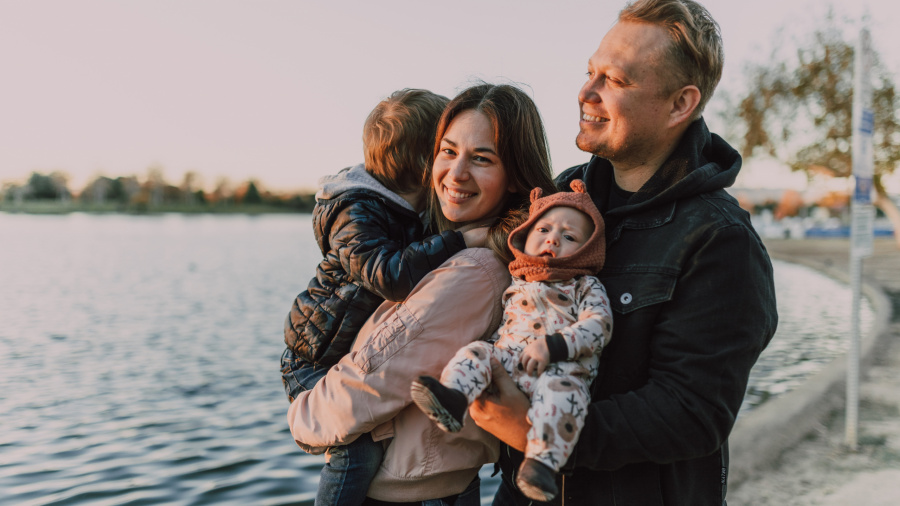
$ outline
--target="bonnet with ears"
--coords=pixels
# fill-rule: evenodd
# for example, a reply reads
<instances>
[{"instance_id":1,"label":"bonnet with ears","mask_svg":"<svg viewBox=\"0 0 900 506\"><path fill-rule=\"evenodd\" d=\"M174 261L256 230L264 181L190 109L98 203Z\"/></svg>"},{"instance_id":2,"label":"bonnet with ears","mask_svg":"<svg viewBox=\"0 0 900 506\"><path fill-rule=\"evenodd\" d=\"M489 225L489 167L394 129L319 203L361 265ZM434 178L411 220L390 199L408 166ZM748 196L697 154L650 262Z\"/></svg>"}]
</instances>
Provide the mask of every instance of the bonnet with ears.
<instances>
[{"instance_id":1,"label":"bonnet with ears","mask_svg":"<svg viewBox=\"0 0 900 506\"><path fill-rule=\"evenodd\" d=\"M567 280L579 275L596 275L603 266L605 258L605 226L601 214L586 191L584 183L580 180L574 180L569 184L573 192L559 192L544 197L541 188L534 188L530 194L531 202L528 219L509 234L508 245L515 258L509 265L510 274L528 281ZM572 207L582 212L592 220L594 227L593 233L583 245L571 255L562 258L540 257L526 254L523 250L527 234L542 214L553 207Z\"/></svg>"}]
</instances>

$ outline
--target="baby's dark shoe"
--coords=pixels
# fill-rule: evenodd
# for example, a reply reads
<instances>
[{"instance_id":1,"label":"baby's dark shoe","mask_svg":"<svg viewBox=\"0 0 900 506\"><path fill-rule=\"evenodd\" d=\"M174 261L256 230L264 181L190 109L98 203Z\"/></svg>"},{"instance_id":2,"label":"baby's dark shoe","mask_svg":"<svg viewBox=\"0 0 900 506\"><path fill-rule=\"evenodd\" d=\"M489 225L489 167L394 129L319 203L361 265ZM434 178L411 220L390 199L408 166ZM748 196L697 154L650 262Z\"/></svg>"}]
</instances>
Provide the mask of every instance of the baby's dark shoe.
<instances>
[{"instance_id":1,"label":"baby's dark shoe","mask_svg":"<svg viewBox=\"0 0 900 506\"><path fill-rule=\"evenodd\" d=\"M527 458L521 463L516 479L516 484L525 496L535 501L546 502L551 500L557 495L558 491L556 484L556 472L546 465L535 459Z\"/></svg>"},{"instance_id":2,"label":"baby's dark shoe","mask_svg":"<svg viewBox=\"0 0 900 506\"><path fill-rule=\"evenodd\" d=\"M457 432L461 430L465 413L468 407L467 399L463 393L457 390L449 388L443 385L435 378L428 376L421 376L413 382L411 388L411 396L416 405L432 420L442 429L448 432Z\"/></svg>"}]
</instances>

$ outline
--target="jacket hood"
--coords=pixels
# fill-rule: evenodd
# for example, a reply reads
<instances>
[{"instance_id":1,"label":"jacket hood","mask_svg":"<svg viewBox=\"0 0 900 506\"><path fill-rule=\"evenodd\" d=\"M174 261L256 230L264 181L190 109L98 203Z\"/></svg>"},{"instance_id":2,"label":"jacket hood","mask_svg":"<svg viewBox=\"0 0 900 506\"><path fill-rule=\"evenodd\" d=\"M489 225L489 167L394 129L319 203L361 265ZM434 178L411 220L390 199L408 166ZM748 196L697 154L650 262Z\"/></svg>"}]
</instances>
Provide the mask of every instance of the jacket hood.
<instances>
[{"instance_id":1,"label":"jacket hood","mask_svg":"<svg viewBox=\"0 0 900 506\"><path fill-rule=\"evenodd\" d=\"M318 180L319 189L315 195L316 201L329 200L352 191L365 191L375 193L387 200L413 212L417 212L406 200L387 188L365 170L364 163L340 170L337 174L324 176Z\"/></svg>"},{"instance_id":2,"label":"jacket hood","mask_svg":"<svg viewBox=\"0 0 900 506\"><path fill-rule=\"evenodd\" d=\"M605 224L601 214L586 191L584 183L576 179L569 184L573 192L558 192L545 197L540 187L533 189L530 196L531 200L528 219L509 234L508 245L515 258L509 265L510 274L526 281L567 280L579 275L592 275L601 270L605 259ZM569 207L579 210L590 218L593 224L593 233L572 255L556 258L527 255L523 250L527 236L536 221L549 210L557 207Z\"/></svg>"}]
</instances>

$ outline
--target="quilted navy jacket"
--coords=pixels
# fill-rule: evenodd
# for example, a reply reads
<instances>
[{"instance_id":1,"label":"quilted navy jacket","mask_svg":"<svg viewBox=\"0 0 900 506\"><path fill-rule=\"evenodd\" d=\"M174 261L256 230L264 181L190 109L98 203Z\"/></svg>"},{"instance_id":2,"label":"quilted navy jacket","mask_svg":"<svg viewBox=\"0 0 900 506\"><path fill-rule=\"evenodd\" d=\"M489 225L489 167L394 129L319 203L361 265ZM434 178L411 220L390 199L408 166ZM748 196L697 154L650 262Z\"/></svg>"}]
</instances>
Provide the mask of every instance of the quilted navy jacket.
<instances>
[{"instance_id":1,"label":"quilted navy jacket","mask_svg":"<svg viewBox=\"0 0 900 506\"><path fill-rule=\"evenodd\" d=\"M307 288L296 297L285 322L285 343L298 356L308 361L327 366L332 365L348 352L360 328L383 300L402 301L423 277L466 246L461 233L450 231L424 238L423 225L419 216L407 202L386 188L365 171L362 164L323 179L313 214L314 233L323 258Z\"/></svg>"}]
</instances>

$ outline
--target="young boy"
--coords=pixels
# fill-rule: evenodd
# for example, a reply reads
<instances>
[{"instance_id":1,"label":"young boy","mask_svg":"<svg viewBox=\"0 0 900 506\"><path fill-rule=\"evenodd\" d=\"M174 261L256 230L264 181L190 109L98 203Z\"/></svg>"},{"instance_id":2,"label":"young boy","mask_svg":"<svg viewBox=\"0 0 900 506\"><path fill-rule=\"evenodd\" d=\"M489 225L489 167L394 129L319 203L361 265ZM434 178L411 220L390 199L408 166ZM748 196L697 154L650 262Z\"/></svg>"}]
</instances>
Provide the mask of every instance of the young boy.
<instances>
[{"instance_id":1,"label":"young boy","mask_svg":"<svg viewBox=\"0 0 900 506\"><path fill-rule=\"evenodd\" d=\"M427 185L423 183L425 171L432 161L437 123L449 99L425 90L405 89L396 92L378 104L366 119L363 135L365 162L321 179L313 216L314 234L324 257L306 291L298 295L285 322L285 341L287 348L281 358L282 379L289 402L301 391L311 389L340 358L348 352L360 328L384 300L402 301L427 273L470 244L479 240L478 230L462 234L451 230L425 239L420 213L423 209ZM369 484L383 458L383 442L374 442L368 434L347 445L326 450L327 462L322 471L315 506L362 504Z\"/></svg>"},{"instance_id":2,"label":"young boy","mask_svg":"<svg viewBox=\"0 0 900 506\"><path fill-rule=\"evenodd\" d=\"M495 357L532 401L528 416L531 423L525 456L516 478L517 485L528 498L538 501L550 501L557 493L555 475L570 456L582 428L590 398L589 387L596 374L601 350L609 341L612 330L612 315L605 288L593 274L601 269L605 256L604 221L585 190L581 180L571 183L574 192L558 193L542 198L541 189L532 190L529 220L512 231L507 242L516 259L508 266L514 280L503 296L504 316L502 324L490 342L476 342L463 347L443 370L440 380L422 375L411 387L412 400L443 429L452 432L460 430L468 407L486 388L491 381L490 359Z\"/></svg>"}]
</instances>

